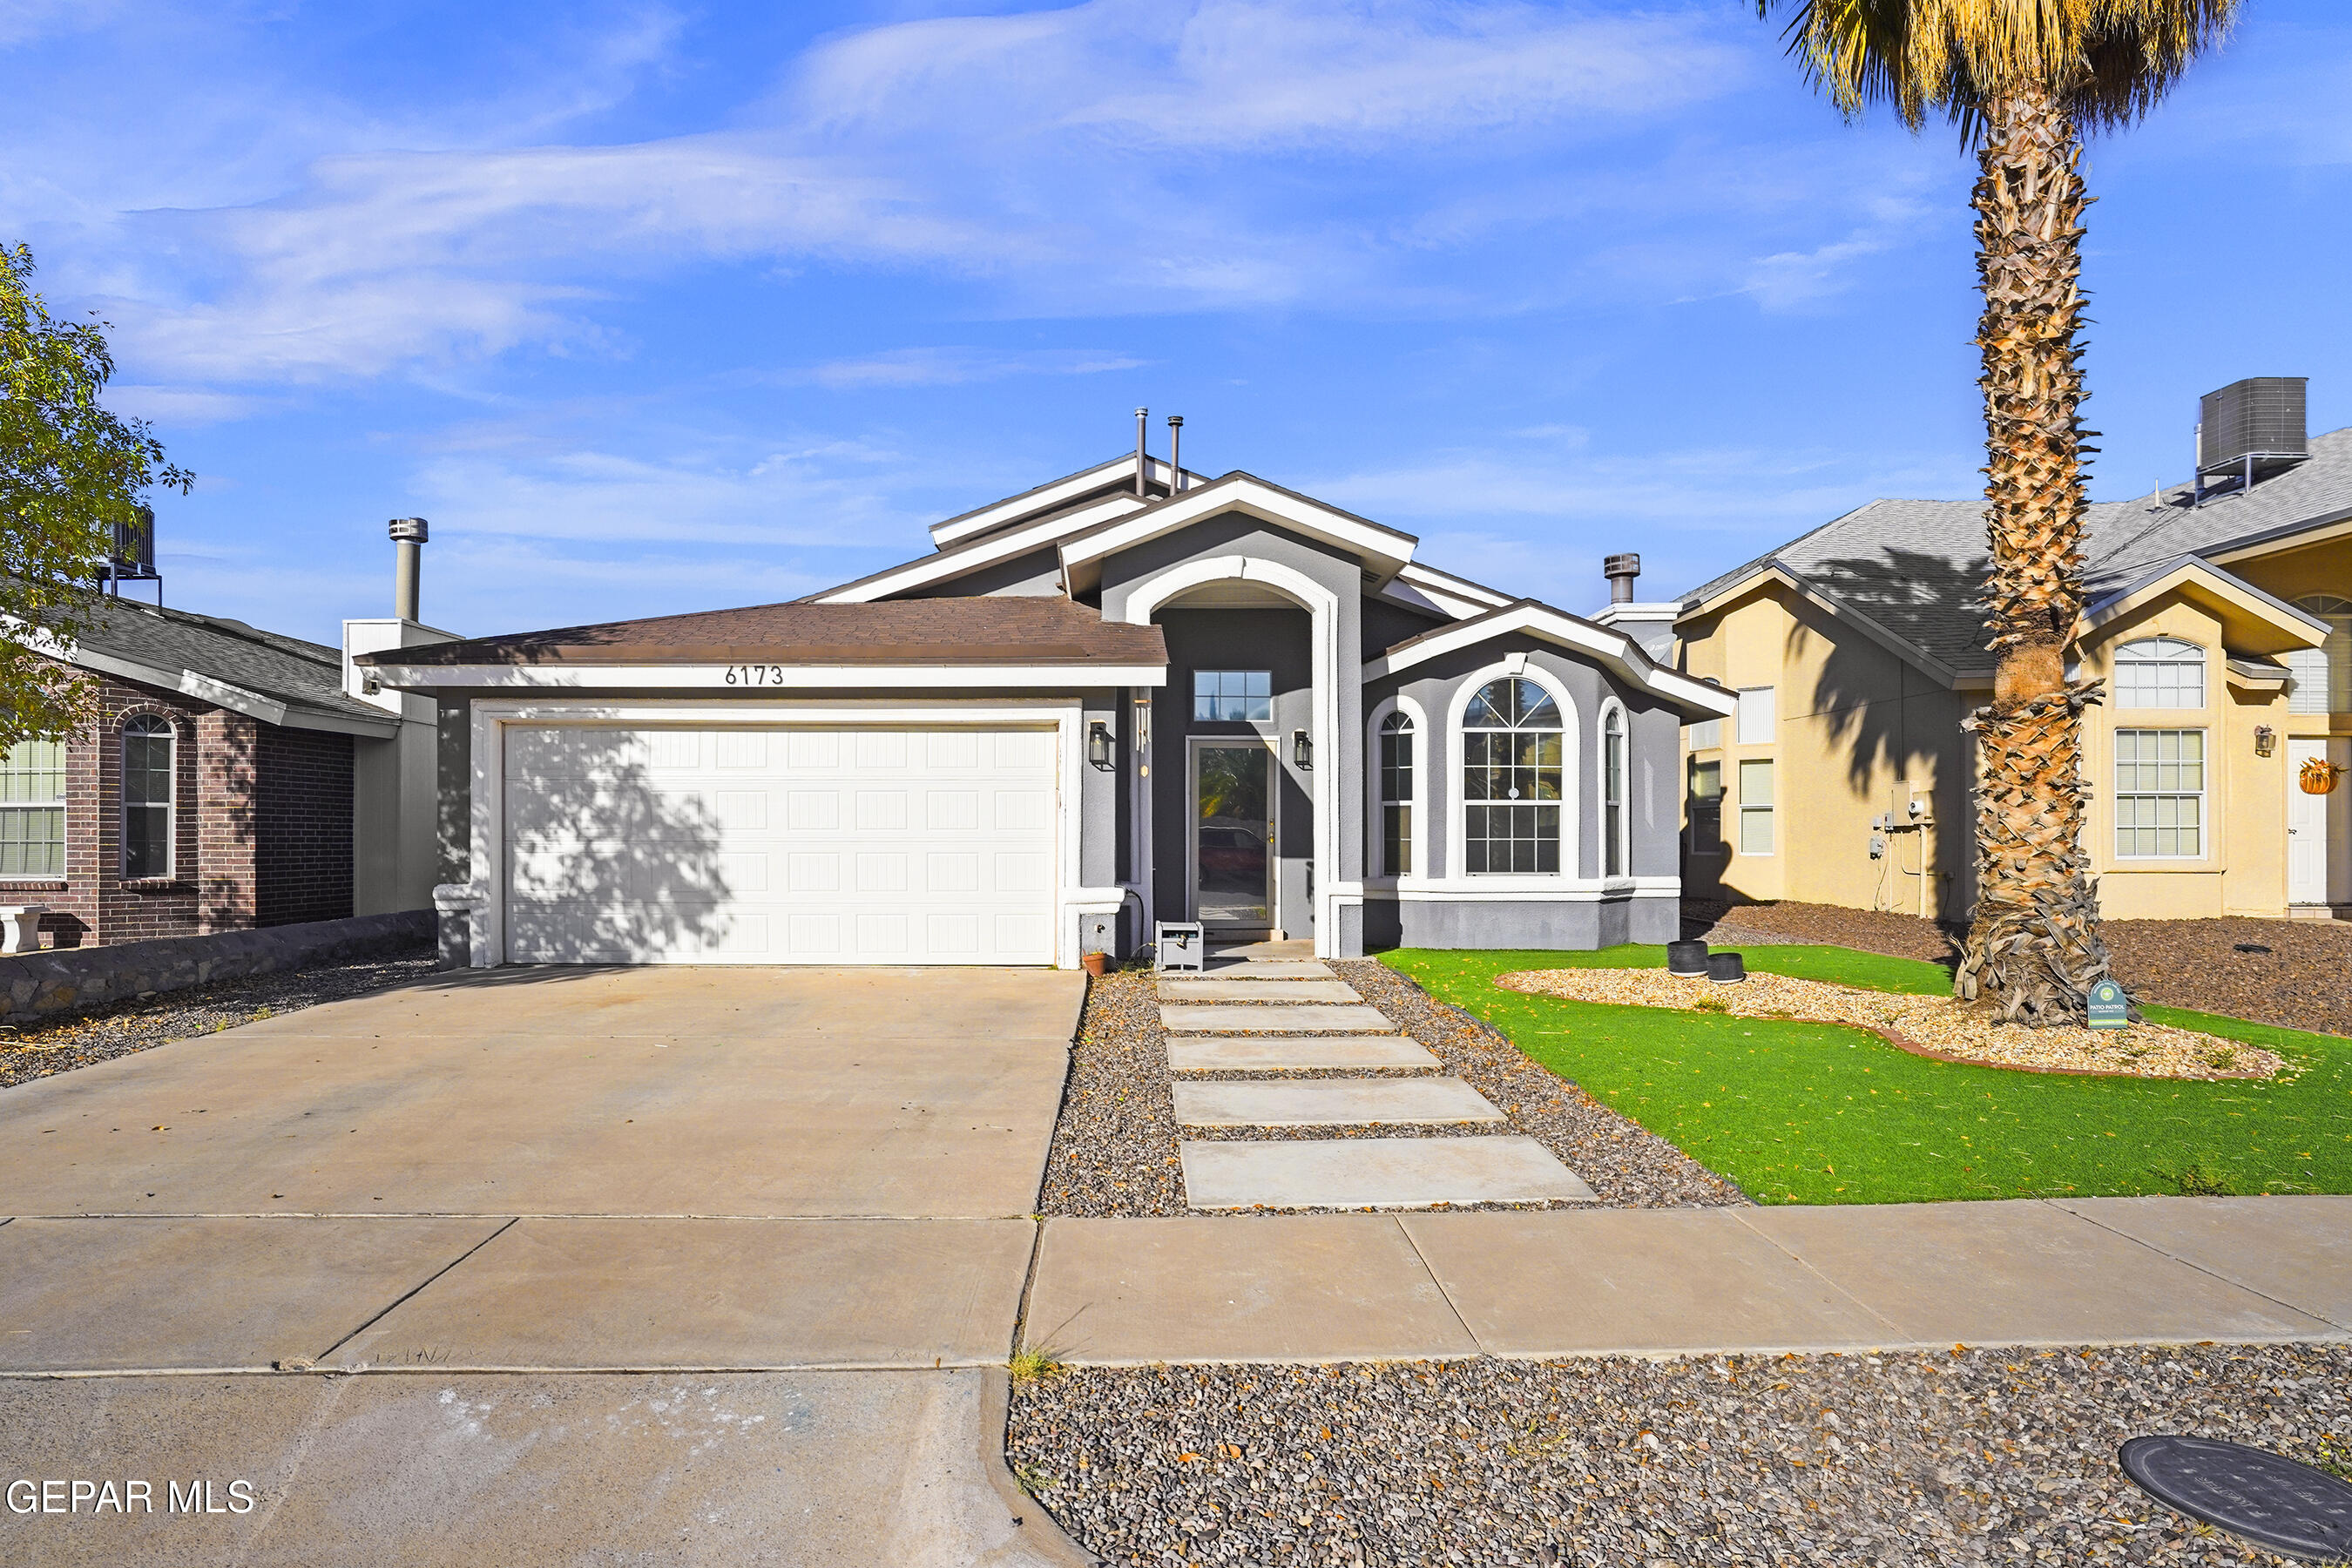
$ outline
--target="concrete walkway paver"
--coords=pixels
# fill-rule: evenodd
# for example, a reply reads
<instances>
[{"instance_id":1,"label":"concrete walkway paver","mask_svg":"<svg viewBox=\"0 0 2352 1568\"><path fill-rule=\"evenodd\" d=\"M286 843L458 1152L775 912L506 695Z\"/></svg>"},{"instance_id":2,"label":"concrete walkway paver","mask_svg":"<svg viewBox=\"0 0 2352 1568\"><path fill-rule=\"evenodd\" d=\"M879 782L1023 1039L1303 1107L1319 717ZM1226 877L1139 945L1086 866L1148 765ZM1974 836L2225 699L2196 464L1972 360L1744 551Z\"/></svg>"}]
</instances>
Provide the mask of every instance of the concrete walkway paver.
<instances>
[{"instance_id":1,"label":"concrete walkway paver","mask_svg":"<svg viewBox=\"0 0 2352 1568\"><path fill-rule=\"evenodd\" d=\"M1318 959L1227 958L1213 954L1203 968L1208 978L1300 979L1333 979L1338 973Z\"/></svg>"},{"instance_id":2,"label":"concrete walkway paver","mask_svg":"<svg viewBox=\"0 0 2352 1568\"><path fill-rule=\"evenodd\" d=\"M2352 1331L2352 1202L2336 1195L2280 1195L2245 1203L2187 1203L2161 1196L2055 1200L2058 1206L2251 1291L2282 1301Z\"/></svg>"},{"instance_id":3,"label":"concrete walkway paver","mask_svg":"<svg viewBox=\"0 0 2352 1568\"><path fill-rule=\"evenodd\" d=\"M1286 1006L1234 1003L1197 1005L1162 1003L1160 1011L1162 1026L1172 1033L1332 1032L1399 1033L1394 1025L1376 1009L1365 1005L1315 1005Z\"/></svg>"},{"instance_id":4,"label":"concrete walkway paver","mask_svg":"<svg viewBox=\"0 0 2352 1568\"><path fill-rule=\"evenodd\" d=\"M1198 979L1172 976L1161 978L1157 988L1163 1000L1180 1003L1210 1002L1269 1003L1284 1004L1316 1003L1361 1004L1362 999L1353 987L1339 980L1263 978L1216 975Z\"/></svg>"},{"instance_id":5,"label":"concrete walkway paver","mask_svg":"<svg viewBox=\"0 0 2352 1568\"><path fill-rule=\"evenodd\" d=\"M1087 1365L1229 1359L1228 1347L1247 1345L1250 1360L1280 1362L1475 1354L1477 1346L1395 1222L1387 1216L1307 1215L1236 1219L1050 1220L1045 1223L1026 1319L1026 1341Z\"/></svg>"},{"instance_id":6,"label":"concrete walkway paver","mask_svg":"<svg viewBox=\"0 0 2352 1568\"><path fill-rule=\"evenodd\" d=\"M1591 1201L1591 1188L1534 1139L1513 1135L1469 1137L1363 1138L1344 1140L1185 1141L1179 1147L1190 1207L1202 1210L1255 1208L1424 1208L1441 1205L1498 1202Z\"/></svg>"},{"instance_id":7,"label":"concrete walkway paver","mask_svg":"<svg viewBox=\"0 0 2352 1568\"><path fill-rule=\"evenodd\" d=\"M1169 1037L1167 1046L1170 1066L1175 1071L1228 1071L1245 1072L1341 1068L1382 1069L1412 1068L1434 1069L1443 1066L1441 1059L1418 1043L1403 1036L1361 1035L1355 1036L1233 1037Z\"/></svg>"},{"instance_id":8,"label":"concrete walkway paver","mask_svg":"<svg viewBox=\"0 0 2352 1568\"><path fill-rule=\"evenodd\" d=\"M1505 1115L1474 1088L1458 1078L1423 1078L1227 1081L1176 1080L1172 1086L1176 1121L1185 1127L1224 1127L1491 1122L1505 1121Z\"/></svg>"}]
</instances>

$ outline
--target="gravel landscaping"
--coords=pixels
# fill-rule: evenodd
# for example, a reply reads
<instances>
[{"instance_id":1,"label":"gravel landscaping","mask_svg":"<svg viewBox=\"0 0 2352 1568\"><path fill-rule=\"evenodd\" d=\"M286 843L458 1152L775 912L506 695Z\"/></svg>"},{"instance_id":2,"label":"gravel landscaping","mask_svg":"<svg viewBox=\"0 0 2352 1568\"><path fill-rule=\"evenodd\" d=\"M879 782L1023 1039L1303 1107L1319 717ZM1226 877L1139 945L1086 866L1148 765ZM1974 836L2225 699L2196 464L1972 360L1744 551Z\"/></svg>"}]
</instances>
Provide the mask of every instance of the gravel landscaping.
<instances>
[{"instance_id":1,"label":"gravel landscaping","mask_svg":"<svg viewBox=\"0 0 2352 1568\"><path fill-rule=\"evenodd\" d=\"M58 1016L24 1026L0 1026L0 1089L192 1037L208 1034L323 1003L345 999L435 973L438 962L428 946L354 962L238 979L115 1005L84 1014Z\"/></svg>"},{"instance_id":2,"label":"gravel landscaping","mask_svg":"<svg viewBox=\"0 0 2352 1568\"><path fill-rule=\"evenodd\" d=\"M1906 995L1760 972L1735 985L1651 969L1573 968L1505 973L1493 983L1506 989L1603 1004L1709 1012L1748 1018L1797 1019L1853 1025L1879 1035L1901 1049L1938 1059L2032 1070L2168 1079L2273 1078L2287 1065L2277 1054L2255 1046L2160 1024L2140 1023L2108 1031L2079 1027L2021 1028L2002 1025L1990 1010L1946 996Z\"/></svg>"},{"instance_id":3,"label":"gravel landscaping","mask_svg":"<svg viewBox=\"0 0 2352 1568\"><path fill-rule=\"evenodd\" d=\"M1434 1001L1411 982L1375 961L1334 961L1330 966L1367 1001L1441 1059L1439 1069L1186 1074L1186 1079L1431 1076L1440 1071L1464 1079L1506 1113L1504 1122L1178 1129L1153 976L1147 969L1119 973L1092 981L1048 1159L1039 1208L1044 1215L1107 1217L1187 1215L1177 1148L1180 1137L1194 1141L1527 1135L1545 1144L1594 1189L1601 1206L1641 1207L1742 1204L1748 1201L1737 1186L1534 1062L1472 1015ZM1481 1207L1549 1207L1544 1204L1460 1205Z\"/></svg>"},{"instance_id":4,"label":"gravel landscaping","mask_svg":"<svg viewBox=\"0 0 2352 1568\"><path fill-rule=\"evenodd\" d=\"M1006 1453L1016 1475L1078 1542L1115 1564L1455 1564L1694 1565L2244 1564L2283 1562L2172 1514L2137 1490L2114 1464L2116 1445L2139 1433L2186 1432L2247 1442L2342 1470L2352 1459L2352 1346L2204 1347L2075 1351L1976 1350L1843 1356L1449 1363L1071 1370L1014 1385Z\"/></svg>"},{"instance_id":5,"label":"gravel landscaping","mask_svg":"<svg viewBox=\"0 0 2352 1568\"><path fill-rule=\"evenodd\" d=\"M2104 927L2119 979L2147 1001L2290 1027L2352 1037L2352 923L2229 918L2185 921L2108 921ZM1790 902L1738 906L1688 899L1684 903L1684 933L1722 946L1770 943L1828 943L1872 952L1950 963L1957 961L1962 931L1901 914Z\"/></svg>"}]
</instances>

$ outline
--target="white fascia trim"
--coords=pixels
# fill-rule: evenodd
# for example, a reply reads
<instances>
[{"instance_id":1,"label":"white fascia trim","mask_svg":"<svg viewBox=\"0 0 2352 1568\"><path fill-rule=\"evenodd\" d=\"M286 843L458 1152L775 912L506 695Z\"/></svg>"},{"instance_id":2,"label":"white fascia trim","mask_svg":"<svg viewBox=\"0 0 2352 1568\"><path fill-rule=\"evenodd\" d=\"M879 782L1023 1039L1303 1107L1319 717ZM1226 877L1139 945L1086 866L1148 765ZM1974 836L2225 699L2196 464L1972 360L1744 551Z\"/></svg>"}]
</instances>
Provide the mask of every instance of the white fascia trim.
<instances>
[{"instance_id":1,"label":"white fascia trim","mask_svg":"<svg viewBox=\"0 0 2352 1568\"><path fill-rule=\"evenodd\" d=\"M2075 635L2079 640L2155 596L2191 583L2259 619L2272 623L2290 634L2302 633L2307 639L2301 647L2320 647L2333 630L2327 621L2286 603L2198 557L2190 556L2160 565L2139 578L2115 590L2085 607Z\"/></svg>"},{"instance_id":2,"label":"white fascia trim","mask_svg":"<svg viewBox=\"0 0 2352 1568\"><path fill-rule=\"evenodd\" d=\"M1458 619L1465 619L1511 603L1512 596L1417 562L1411 562L1398 574L1398 581L1410 586L1436 607L1445 610Z\"/></svg>"},{"instance_id":3,"label":"white fascia trim","mask_svg":"<svg viewBox=\"0 0 2352 1568\"><path fill-rule=\"evenodd\" d=\"M178 692L275 726L382 738L397 734L400 721L390 717L379 722L367 717L300 711L278 700L186 669L170 670L79 647L46 629L10 619L6 632L36 653L80 668Z\"/></svg>"},{"instance_id":4,"label":"white fascia trim","mask_svg":"<svg viewBox=\"0 0 2352 1568\"><path fill-rule=\"evenodd\" d=\"M1103 531L1084 541L1063 544L1061 555L1066 579L1073 568L1098 561L1155 537L1224 511L1238 510L1321 542L1387 561L1409 563L1417 542L1409 535L1357 519L1318 503L1308 501L1257 480L1244 478L1215 481L1199 490L1189 490L1154 505L1148 513Z\"/></svg>"},{"instance_id":5,"label":"white fascia trim","mask_svg":"<svg viewBox=\"0 0 2352 1568\"><path fill-rule=\"evenodd\" d=\"M192 670L182 670L175 688L184 694L223 707L244 712L274 725L283 725L289 710L286 704Z\"/></svg>"},{"instance_id":6,"label":"white fascia trim","mask_svg":"<svg viewBox=\"0 0 2352 1568\"><path fill-rule=\"evenodd\" d=\"M477 700L471 706L470 880L436 887L436 904L470 907L469 957L475 968L493 968L504 963L504 729L507 725L684 723L706 726L767 724L894 724L1055 728L1059 741L1056 967L1076 968L1079 918L1107 892L1079 885L1085 710L1076 700L963 704L674 702L638 703L554 699L533 701Z\"/></svg>"},{"instance_id":7,"label":"white fascia trim","mask_svg":"<svg viewBox=\"0 0 2352 1568\"><path fill-rule=\"evenodd\" d=\"M959 577L1054 543L1063 538L1144 508L1146 501L1129 494L1114 496L1084 510L1006 533L971 550L926 558L889 571L878 576L815 595L810 602L823 605L872 603L911 589Z\"/></svg>"},{"instance_id":8,"label":"white fascia trim","mask_svg":"<svg viewBox=\"0 0 2352 1568\"><path fill-rule=\"evenodd\" d=\"M1526 632L1607 661L1633 684L1657 696L1717 716L1729 716L1736 709L1736 697L1720 688L1654 664L1627 636L1589 625L1548 608L1530 605L1496 618L1438 631L1402 650L1367 663L1362 673L1368 681L1401 672L1434 658L1511 633Z\"/></svg>"},{"instance_id":9,"label":"white fascia trim","mask_svg":"<svg viewBox=\"0 0 2352 1568\"><path fill-rule=\"evenodd\" d=\"M1131 485L1136 461L1130 453L1037 489L931 526L929 532L940 549L1015 522L1036 512L1050 510L1124 475ZM1165 461L1150 458L1146 465L1147 483L1155 479L1165 485L1172 483L1173 472ZM1142 504L1145 498L1130 498Z\"/></svg>"},{"instance_id":10,"label":"white fascia trim","mask_svg":"<svg viewBox=\"0 0 2352 1568\"><path fill-rule=\"evenodd\" d=\"M1108 663L1031 666L817 665L737 665L576 666L460 665L457 666L374 667L380 685L402 690L428 690L436 688L533 689L709 689L745 697L786 690L1009 688L1034 688L1065 690L1110 686L1162 686L1167 679L1166 666L1132 666ZM730 673L755 669L765 672L758 684L729 679Z\"/></svg>"}]
</instances>

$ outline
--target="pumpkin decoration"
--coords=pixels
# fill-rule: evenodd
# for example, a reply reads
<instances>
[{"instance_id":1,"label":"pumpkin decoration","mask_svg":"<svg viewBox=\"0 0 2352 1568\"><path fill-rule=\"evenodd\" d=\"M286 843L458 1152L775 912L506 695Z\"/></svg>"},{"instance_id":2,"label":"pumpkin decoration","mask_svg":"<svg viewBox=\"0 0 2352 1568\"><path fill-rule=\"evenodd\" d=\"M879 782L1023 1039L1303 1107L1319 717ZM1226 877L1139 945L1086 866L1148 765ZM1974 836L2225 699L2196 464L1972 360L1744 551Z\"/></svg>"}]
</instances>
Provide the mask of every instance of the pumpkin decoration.
<instances>
[{"instance_id":1,"label":"pumpkin decoration","mask_svg":"<svg viewBox=\"0 0 2352 1568\"><path fill-rule=\"evenodd\" d=\"M2323 758L2315 756L2305 759L2299 771L2298 783L2303 793L2316 795L2325 795L2333 792L2346 769Z\"/></svg>"}]
</instances>

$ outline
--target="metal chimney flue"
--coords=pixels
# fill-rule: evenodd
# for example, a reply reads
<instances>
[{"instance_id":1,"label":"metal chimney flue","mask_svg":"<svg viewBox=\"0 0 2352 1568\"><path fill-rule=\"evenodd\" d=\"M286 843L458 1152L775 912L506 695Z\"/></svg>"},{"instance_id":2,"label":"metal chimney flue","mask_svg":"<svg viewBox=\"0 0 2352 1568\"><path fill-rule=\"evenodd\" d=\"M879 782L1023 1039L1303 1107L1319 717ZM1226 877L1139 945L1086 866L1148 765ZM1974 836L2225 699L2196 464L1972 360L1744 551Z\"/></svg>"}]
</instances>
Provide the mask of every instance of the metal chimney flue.
<instances>
[{"instance_id":1,"label":"metal chimney flue","mask_svg":"<svg viewBox=\"0 0 2352 1568\"><path fill-rule=\"evenodd\" d=\"M388 531L396 547L395 581L395 614L399 619L413 622L421 621L421 548L428 538L428 521L422 518L398 518L390 521Z\"/></svg>"},{"instance_id":2,"label":"metal chimney flue","mask_svg":"<svg viewBox=\"0 0 2352 1568\"><path fill-rule=\"evenodd\" d=\"M1148 467L1147 436L1149 409L1139 406L1135 412L1136 425L1136 458L1135 492L1139 499L1148 499L1146 484Z\"/></svg>"},{"instance_id":3,"label":"metal chimney flue","mask_svg":"<svg viewBox=\"0 0 2352 1568\"><path fill-rule=\"evenodd\" d=\"M1181 468L1181 432L1184 422L1182 416L1171 415L1167 417L1171 438L1171 470L1170 491L1171 497L1182 489L1182 471Z\"/></svg>"},{"instance_id":4,"label":"metal chimney flue","mask_svg":"<svg viewBox=\"0 0 2352 1568\"><path fill-rule=\"evenodd\" d=\"M1628 552L1610 555L1604 559L1603 574L1610 582L1610 599L1612 604L1630 604L1634 598L1633 585L1641 572L1641 560L1639 554Z\"/></svg>"}]
</instances>

